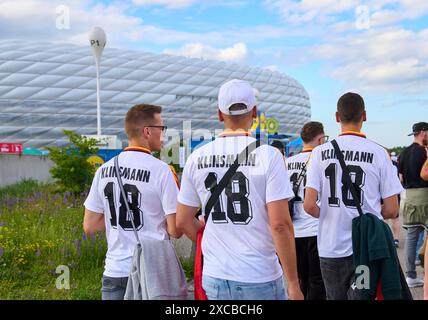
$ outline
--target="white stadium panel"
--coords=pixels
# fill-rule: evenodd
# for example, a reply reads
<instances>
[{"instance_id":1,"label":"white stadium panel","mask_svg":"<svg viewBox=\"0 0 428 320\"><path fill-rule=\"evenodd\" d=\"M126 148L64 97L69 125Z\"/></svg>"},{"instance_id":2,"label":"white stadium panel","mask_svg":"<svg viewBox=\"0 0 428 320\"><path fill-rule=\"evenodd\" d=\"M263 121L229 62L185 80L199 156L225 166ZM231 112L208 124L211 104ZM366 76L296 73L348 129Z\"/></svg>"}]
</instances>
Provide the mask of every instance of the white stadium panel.
<instances>
[{"instance_id":1,"label":"white stadium panel","mask_svg":"<svg viewBox=\"0 0 428 320\"><path fill-rule=\"evenodd\" d=\"M230 79L239 78L249 81L260 93L258 99L259 108L265 112L267 118L276 118L280 123L279 133L297 135L303 124L310 119L310 103L308 94L303 87L294 79L277 71L223 62L189 58L131 50L123 50L106 47L101 60L101 95L102 133L116 135L126 144L126 136L123 130L123 120L127 110L133 105L139 103L159 104L163 107L166 124L171 128L182 130L183 121L191 120L193 129L203 128L212 130L219 129L223 126L218 122L216 106L219 86ZM64 145L67 141L61 129L74 130L82 134L95 134L97 121L96 116L96 100L95 61L90 47L67 44L0 40L0 142L23 142L25 147L43 147L49 145Z\"/></svg>"},{"instance_id":2,"label":"white stadium panel","mask_svg":"<svg viewBox=\"0 0 428 320\"><path fill-rule=\"evenodd\" d=\"M129 68L125 68L121 67L115 68L106 67L103 63L103 61L102 61L100 69L100 76L102 77L116 79L126 79L126 75L130 72ZM94 73L95 71L95 66L94 68ZM91 63L94 64L94 62Z\"/></svg>"},{"instance_id":3,"label":"white stadium panel","mask_svg":"<svg viewBox=\"0 0 428 320\"><path fill-rule=\"evenodd\" d=\"M79 77L85 77L88 79L92 79L94 75L95 71L95 66L87 66L79 64L80 65L74 65L72 66L76 68L74 72L68 71L68 72L61 68L63 67L61 66L55 69L48 72L48 74L52 74L64 76L68 76L71 74L79 74Z\"/></svg>"},{"instance_id":4,"label":"white stadium panel","mask_svg":"<svg viewBox=\"0 0 428 320\"><path fill-rule=\"evenodd\" d=\"M37 100L44 100L51 99L52 96L54 96L58 97L64 94L68 91L68 89L62 88L43 88L43 89L36 93L32 95L32 99Z\"/></svg>"},{"instance_id":5,"label":"white stadium panel","mask_svg":"<svg viewBox=\"0 0 428 320\"><path fill-rule=\"evenodd\" d=\"M6 91L3 95L2 93L1 99L10 99L17 100L23 97L27 96L31 96L35 94L41 90L43 88L37 87L27 87L17 86L19 87L14 87L7 92Z\"/></svg>"},{"instance_id":6,"label":"white stadium panel","mask_svg":"<svg viewBox=\"0 0 428 320\"><path fill-rule=\"evenodd\" d=\"M29 61L25 61L7 60L2 60L2 62L0 65L0 72L13 73L19 72L21 70L32 65L33 62Z\"/></svg>"},{"instance_id":7,"label":"white stadium panel","mask_svg":"<svg viewBox=\"0 0 428 320\"><path fill-rule=\"evenodd\" d=\"M121 92L125 91L130 87L137 84L139 82L136 80L124 80L120 81L114 81L105 87L106 90Z\"/></svg>"},{"instance_id":8,"label":"white stadium panel","mask_svg":"<svg viewBox=\"0 0 428 320\"><path fill-rule=\"evenodd\" d=\"M89 89L93 90L93 80L88 77L78 76L70 76L66 77L57 75L56 77L60 77L61 79L49 86L51 87L68 88L72 88ZM115 80L109 79L103 79L102 83L105 87L106 86L113 82ZM43 80L44 77L37 77L38 81Z\"/></svg>"}]
</instances>

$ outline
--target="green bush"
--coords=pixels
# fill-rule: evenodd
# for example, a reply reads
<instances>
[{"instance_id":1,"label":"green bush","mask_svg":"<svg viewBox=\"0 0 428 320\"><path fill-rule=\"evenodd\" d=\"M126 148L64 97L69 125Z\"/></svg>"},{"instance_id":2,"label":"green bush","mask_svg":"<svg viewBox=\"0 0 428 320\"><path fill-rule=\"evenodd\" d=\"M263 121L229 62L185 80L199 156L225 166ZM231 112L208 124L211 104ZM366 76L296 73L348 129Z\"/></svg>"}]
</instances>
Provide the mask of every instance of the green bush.
<instances>
[{"instance_id":1,"label":"green bush","mask_svg":"<svg viewBox=\"0 0 428 320\"><path fill-rule=\"evenodd\" d=\"M95 147L97 140L92 138L87 138L71 131L63 130L64 134L69 138L70 144L69 146L63 148L53 147L45 147L50 151L49 155L55 166L50 169L51 176L56 180L60 192L68 191L77 196L81 193L89 189L96 169L87 160L87 156L98 152L98 148Z\"/></svg>"},{"instance_id":2,"label":"green bush","mask_svg":"<svg viewBox=\"0 0 428 320\"><path fill-rule=\"evenodd\" d=\"M180 257L180 261L184 272L187 280L188 281L194 278L194 258L190 257L191 258L184 258Z\"/></svg>"}]
</instances>

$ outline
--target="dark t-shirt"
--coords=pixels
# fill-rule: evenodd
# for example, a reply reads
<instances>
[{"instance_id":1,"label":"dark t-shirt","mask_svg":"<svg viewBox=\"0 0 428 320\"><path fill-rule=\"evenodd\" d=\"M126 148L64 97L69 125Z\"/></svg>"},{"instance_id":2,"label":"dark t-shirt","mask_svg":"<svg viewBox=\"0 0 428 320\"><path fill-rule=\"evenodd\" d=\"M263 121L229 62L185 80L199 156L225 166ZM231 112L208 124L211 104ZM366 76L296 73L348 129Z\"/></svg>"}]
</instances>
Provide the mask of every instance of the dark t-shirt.
<instances>
[{"instance_id":1,"label":"dark t-shirt","mask_svg":"<svg viewBox=\"0 0 428 320\"><path fill-rule=\"evenodd\" d=\"M405 189L418 188L428 188L428 181L421 180L420 173L423 165L426 160L426 153L425 148L420 145L416 143L414 143L402 151L399 157L399 173L401 173L403 177L403 185Z\"/></svg>"}]
</instances>

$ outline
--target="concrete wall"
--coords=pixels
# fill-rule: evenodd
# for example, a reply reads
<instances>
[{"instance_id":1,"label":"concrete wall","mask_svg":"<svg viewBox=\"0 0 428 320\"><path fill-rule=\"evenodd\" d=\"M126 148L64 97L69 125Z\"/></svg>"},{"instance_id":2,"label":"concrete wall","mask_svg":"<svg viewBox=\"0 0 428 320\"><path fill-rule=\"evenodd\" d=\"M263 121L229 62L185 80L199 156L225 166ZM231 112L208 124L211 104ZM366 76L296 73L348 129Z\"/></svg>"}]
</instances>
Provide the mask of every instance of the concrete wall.
<instances>
[{"instance_id":1,"label":"concrete wall","mask_svg":"<svg viewBox=\"0 0 428 320\"><path fill-rule=\"evenodd\" d=\"M52 161L45 155L26 155L4 154L0 154L0 187L2 187L13 184L22 180L31 178L43 182L48 182L51 178L49 170L53 165Z\"/></svg>"}]
</instances>

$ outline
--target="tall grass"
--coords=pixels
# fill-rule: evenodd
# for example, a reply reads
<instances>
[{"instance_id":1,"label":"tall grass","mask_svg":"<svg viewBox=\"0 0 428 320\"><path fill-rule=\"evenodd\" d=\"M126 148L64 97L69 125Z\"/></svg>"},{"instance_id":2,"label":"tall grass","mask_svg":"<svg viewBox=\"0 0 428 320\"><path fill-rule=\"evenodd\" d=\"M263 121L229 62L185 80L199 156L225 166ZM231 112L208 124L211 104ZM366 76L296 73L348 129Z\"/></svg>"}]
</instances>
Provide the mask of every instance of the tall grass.
<instances>
[{"instance_id":1,"label":"tall grass","mask_svg":"<svg viewBox=\"0 0 428 320\"><path fill-rule=\"evenodd\" d=\"M43 190L51 189L52 185L41 183L33 179L25 179L17 183L0 189L0 201L4 200L5 198L22 197L29 195L32 193Z\"/></svg>"},{"instance_id":2,"label":"tall grass","mask_svg":"<svg viewBox=\"0 0 428 320\"><path fill-rule=\"evenodd\" d=\"M84 236L82 227L84 194L80 199L73 199L69 193L58 194L54 192L55 188L51 185L42 185L32 180L28 180L7 188L0 189L0 299L100 299L101 278L103 272L106 249L106 242L103 234L91 237ZM70 271L70 289L57 289L56 282L60 274L56 274L56 268L61 265L67 266Z\"/></svg>"}]
</instances>

